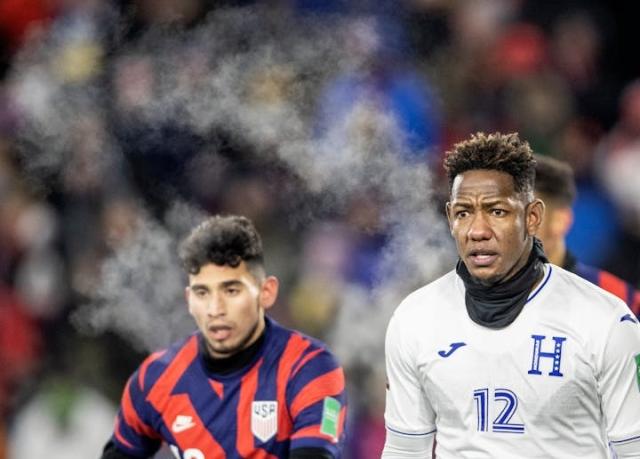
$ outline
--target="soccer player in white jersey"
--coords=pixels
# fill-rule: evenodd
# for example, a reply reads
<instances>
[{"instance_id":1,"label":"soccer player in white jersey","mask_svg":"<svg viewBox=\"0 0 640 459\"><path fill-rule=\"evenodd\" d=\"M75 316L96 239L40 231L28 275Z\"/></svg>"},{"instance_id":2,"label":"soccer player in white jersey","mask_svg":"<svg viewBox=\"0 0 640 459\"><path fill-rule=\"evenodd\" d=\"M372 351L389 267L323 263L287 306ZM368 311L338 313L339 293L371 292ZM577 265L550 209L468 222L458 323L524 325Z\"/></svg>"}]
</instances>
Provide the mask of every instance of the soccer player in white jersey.
<instances>
[{"instance_id":1,"label":"soccer player in white jersey","mask_svg":"<svg viewBox=\"0 0 640 459\"><path fill-rule=\"evenodd\" d=\"M640 458L640 324L622 300L562 268L548 263L540 243L534 236L544 216L544 203L533 196L535 161L529 145L515 134L477 134L449 151L444 161L450 184L450 199L446 207L450 228L460 257L455 270L409 295L394 312L386 335L386 360L388 383L385 417L387 436L382 458L430 458L436 435L435 458L481 458L501 459L520 458L561 459Z\"/></svg>"}]
</instances>

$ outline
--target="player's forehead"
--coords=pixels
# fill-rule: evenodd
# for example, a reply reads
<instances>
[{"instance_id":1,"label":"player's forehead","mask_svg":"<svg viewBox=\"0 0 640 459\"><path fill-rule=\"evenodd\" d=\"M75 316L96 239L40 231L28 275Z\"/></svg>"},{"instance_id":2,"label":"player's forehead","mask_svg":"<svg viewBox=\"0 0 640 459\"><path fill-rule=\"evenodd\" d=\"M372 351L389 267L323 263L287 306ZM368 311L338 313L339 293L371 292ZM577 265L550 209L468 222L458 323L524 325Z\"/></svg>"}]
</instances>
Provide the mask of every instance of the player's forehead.
<instances>
[{"instance_id":1,"label":"player's forehead","mask_svg":"<svg viewBox=\"0 0 640 459\"><path fill-rule=\"evenodd\" d=\"M520 197L520 193L516 192L514 178L509 174L501 171L481 169L466 171L456 176L453 182L451 192L451 202L454 204L460 202L465 202L473 200L490 200L503 201L517 199Z\"/></svg>"},{"instance_id":2,"label":"player's forehead","mask_svg":"<svg viewBox=\"0 0 640 459\"><path fill-rule=\"evenodd\" d=\"M248 284L255 282L254 278L250 272L245 262L243 260L238 266L234 267L227 265L217 265L213 263L208 263L202 266L197 274L189 274L189 286L202 285L210 287L215 287L221 285L228 285L234 283Z\"/></svg>"}]
</instances>

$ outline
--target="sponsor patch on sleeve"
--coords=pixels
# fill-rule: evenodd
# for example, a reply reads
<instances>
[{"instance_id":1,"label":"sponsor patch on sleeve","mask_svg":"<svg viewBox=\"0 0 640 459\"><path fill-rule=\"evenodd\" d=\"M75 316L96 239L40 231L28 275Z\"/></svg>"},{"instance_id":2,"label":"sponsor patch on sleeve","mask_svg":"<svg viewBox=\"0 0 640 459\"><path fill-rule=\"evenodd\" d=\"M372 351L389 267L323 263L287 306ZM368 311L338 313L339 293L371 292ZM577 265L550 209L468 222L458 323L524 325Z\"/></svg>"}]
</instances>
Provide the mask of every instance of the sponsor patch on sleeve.
<instances>
[{"instance_id":1,"label":"sponsor patch on sleeve","mask_svg":"<svg viewBox=\"0 0 640 459\"><path fill-rule=\"evenodd\" d=\"M330 397L324 397L323 411L320 429L321 433L331 436L334 440L338 440L339 424L339 419L341 407L341 403L337 399Z\"/></svg>"}]
</instances>

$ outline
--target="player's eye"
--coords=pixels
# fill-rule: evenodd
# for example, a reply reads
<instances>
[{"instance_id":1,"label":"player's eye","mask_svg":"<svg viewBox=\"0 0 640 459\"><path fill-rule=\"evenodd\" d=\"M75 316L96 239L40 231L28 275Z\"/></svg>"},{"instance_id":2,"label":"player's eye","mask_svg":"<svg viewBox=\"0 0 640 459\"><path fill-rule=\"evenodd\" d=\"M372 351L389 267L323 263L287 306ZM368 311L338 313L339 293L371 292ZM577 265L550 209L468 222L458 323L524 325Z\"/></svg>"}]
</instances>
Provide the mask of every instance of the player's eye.
<instances>
[{"instance_id":1,"label":"player's eye","mask_svg":"<svg viewBox=\"0 0 640 459\"><path fill-rule=\"evenodd\" d=\"M491 210L492 215L498 217L502 217L506 215L507 214L506 210L498 208L495 208Z\"/></svg>"},{"instance_id":2,"label":"player's eye","mask_svg":"<svg viewBox=\"0 0 640 459\"><path fill-rule=\"evenodd\" d=\"M197 289L193 290L194 294L197 298L204 298L206 297L208 293L206 289Z\"/></svg>"},{"instance_id":3,"label":"player's eye","mask_svg":"<svg viewBox=\"0 0 640 459\"><path fill-rule=\"evenodd\" d=\"M464 218L466 218L469 214L470 213L466 210L460 210L455 212L455 218L459 219Z\"/></svg>"},{"instance_id":4,"label":"player's eye","mask_svg":"<svg viewBox=\"0 0 640 459\"><path fill-rule=\"evenodd\" d=\"M240 288L236 287L227 287L225 290L226 293L230 296L234 296L240 293Z\"/></svg>"}]
</instances>

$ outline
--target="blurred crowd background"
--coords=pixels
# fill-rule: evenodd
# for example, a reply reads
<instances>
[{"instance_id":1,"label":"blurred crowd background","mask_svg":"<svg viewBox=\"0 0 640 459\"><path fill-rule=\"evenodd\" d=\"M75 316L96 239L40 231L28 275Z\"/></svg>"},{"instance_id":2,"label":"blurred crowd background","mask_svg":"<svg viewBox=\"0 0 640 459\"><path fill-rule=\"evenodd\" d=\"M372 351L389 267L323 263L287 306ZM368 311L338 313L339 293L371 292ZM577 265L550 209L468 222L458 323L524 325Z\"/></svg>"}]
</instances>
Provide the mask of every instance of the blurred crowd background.
<instances>
[{"instance_id":1,"label":"blurred crowd background","mask_svg":"<svg viewBox=\"0 0 640 459\"><path fill-rule=\"evenodd\" d=\"M519 132L537 152L570 162L578 183L575 220L567 245L579 260L608 270L640 288L640 62L633 53L637 24L633 2L612 1L454 0L119 0L0 0L0 458L95 458L108 438L124 381L149 351L190 329L179 275L166 266L177 265L174 242L204 214L240 213L253 219L263 236L269 270L279 276L283 287L274 318L334 345L347 370L351 395L347 459L378 458L384 441L383 327L358 328L368 316L388 317L367 306L389 277L397 276L394 294L380 297L391 311L402 295L452 268L455 255L444 223L443 206L448 191L441 165L442 154L454 143L477 131ZM411 247L416 241L396 235L420 220L417 245L415 267L397 246ZM344 340L350 335L372 340L367 352Z\"/></svg>"}]
</instances>

